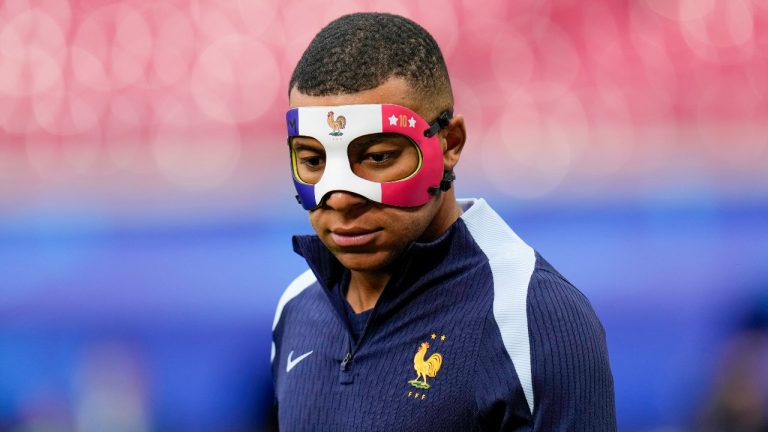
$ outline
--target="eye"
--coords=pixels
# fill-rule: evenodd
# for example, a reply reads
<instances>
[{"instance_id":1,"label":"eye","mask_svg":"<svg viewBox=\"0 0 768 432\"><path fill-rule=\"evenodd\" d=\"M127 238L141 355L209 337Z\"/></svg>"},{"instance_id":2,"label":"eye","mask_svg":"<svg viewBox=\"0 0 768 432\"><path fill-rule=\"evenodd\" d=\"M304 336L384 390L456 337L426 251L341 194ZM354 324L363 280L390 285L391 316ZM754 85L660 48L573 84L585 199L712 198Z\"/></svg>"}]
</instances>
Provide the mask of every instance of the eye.
<instances>
[{"instance_id":1,"label":"eye","mask_svg":"<svg viewBox=\"0 0 768 432\"><path fill-rule=\"evenodd\" d=\"M312 169L316 169L321 168L324 163L324 157L316 155L313 156L301 157L300 156L299 160L301 164L308 168Z\"/></svg>"},{"instance_id":2,"label":"eye","mask_svg":"<svg viewBox=\"0 0 768 432\"><path fill-rule=\"evenodd\" d=\"M383 164L397 157L397 152L393 151L388 151L386 152L375 152L369 153L365 155L364 159L376 164Z\"/></svg>"}]
</instances>

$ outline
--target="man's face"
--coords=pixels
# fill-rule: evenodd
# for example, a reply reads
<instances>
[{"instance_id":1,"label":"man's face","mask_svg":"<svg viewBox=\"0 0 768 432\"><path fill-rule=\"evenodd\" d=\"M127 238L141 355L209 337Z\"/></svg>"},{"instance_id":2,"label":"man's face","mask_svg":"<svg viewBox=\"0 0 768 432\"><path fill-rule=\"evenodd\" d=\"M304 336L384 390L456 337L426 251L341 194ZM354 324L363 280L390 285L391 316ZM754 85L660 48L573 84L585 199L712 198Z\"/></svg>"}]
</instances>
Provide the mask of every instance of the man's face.
<instances>
[{"instance_id":1,"label":"man's face","mask_svg":"<svg viewBox=\"0 0 768 432\"><path fill-rule=\"evenodd\" d=\"M402 208L383 205L349 192L337 191L329 194L322 206L310 212L309 219L320 239L345 267L357 271L375 271L384 269L411 243L422 236L435 218L443 196L439 195L423 206L412 208ZM414 96L411 88L403 79L393 78L376 88L353 94L326 96L308 96L293 89L290 94L289 101L291 107L348 105L355 104L394 104L408 107L428 120L432 120Z\"/></svg>"}]
</instances>

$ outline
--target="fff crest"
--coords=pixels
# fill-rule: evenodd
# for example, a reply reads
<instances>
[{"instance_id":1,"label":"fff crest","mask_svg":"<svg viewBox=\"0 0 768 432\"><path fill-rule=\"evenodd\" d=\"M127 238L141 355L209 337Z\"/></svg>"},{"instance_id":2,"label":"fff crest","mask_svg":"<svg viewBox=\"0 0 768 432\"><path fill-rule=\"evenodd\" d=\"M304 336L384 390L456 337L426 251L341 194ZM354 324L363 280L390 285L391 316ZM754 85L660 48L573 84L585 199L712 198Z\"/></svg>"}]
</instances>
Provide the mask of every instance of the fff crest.
<instances>
[{"instance_id":1,"label":"fff crest","mask_svg":"<svg viewBox=\"0 0 768 432\"><path fill-rule=\"evenodd\" d=\"M443 356L438 352L433 353L427 357L427 354L430 347L430 343L426 342L421 343L414 357L413 367L417 375L413 380L407 381L410 385L419 389L425 390L431 387L427 380L429 378L435 378L442 367L443 360ZM435 340L439 337L434 332L430 339ZM446 335L439 336L440 342L445 341Z\"/></svg>"},{"instance_id":2,"label":"fff crest","mask_svg":"<svg viewBox=\"0 0 768 432\"><path fill-rule=\"evenodd\" d=\"M334 111L329 111L327 115L327 122L332 131L329 135L334 136L339 136L343 135L340 129L344 129L346 125L346 118L341 115L334 117Z\"/></svg>"}]
</instances>

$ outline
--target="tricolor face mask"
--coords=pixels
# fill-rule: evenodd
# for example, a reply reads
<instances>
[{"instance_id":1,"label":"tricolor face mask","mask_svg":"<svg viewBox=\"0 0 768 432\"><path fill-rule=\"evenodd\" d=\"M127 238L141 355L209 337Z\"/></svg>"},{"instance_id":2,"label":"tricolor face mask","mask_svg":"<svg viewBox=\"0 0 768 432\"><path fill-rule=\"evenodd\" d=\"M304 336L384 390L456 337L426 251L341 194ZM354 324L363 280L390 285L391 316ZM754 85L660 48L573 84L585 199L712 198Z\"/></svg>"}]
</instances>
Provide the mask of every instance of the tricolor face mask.
<instances>
[{"instance_id":1,"label":"tricolor face mask","mask_svg":"<svg viewBox=\"0 0 768 432\"><path fill-rule=\"evenodd\" d=\"M401 106L388 104L365 105L322 106L302 107L289 110L286 115L294 184L298 192L297 199L306 210L313 210L320 206L330 192L343 191L354 193L381 204L402 207L414 207L426 204L439 189L448 190L451 181L443 181L444 171L442 149L437 132L448 125L452 114L447 111L431 124L409 109Z\"/></svg>"}]
</instances>

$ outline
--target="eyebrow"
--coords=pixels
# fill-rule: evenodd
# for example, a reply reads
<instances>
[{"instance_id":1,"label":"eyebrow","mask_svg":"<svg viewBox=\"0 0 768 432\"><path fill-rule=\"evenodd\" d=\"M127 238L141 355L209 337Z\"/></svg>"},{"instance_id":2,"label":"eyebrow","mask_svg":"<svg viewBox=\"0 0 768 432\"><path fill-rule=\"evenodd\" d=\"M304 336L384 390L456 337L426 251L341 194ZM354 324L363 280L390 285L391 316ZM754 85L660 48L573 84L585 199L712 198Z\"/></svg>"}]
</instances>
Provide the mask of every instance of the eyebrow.
<instances>
[{"instance_id":1,"label":"eyebrow","mask_svg":"<svg viewBox=\"0 0 768 432\"><path fill-rule=\"evenodd\" d=\"M385 133L381 134L373 134L366 136L360 137L350 143L350 146L361 147L367 146L371 146L383 141L387 141L391 139L397 139L401 137L399 134L389 133ZM403 139L409 140L409 137L402 136Z\"/></svg>"},{"instance_id":2,"label":"eyebrow","mask_svg":"<svg viewBox=\"0 0 768 432\"><path fill-rule=\"evenodd\" d=\"M377 136L375 137L362 137L362 139L357 139L350 143L350 146L359 147L369 147L382 141L384 141L384 137Z\"/></svg>"},{"instance_id":3,"label":"eyebrow","mask_svg":"<svg viewBox=\"0 0 768 432\"><path fill-rule=\"evenodd\" d=\"M324 148L322 144L318 145L313 145L300 142L291 143L291 148L292 146L293 151L301 151L303 150L317 152L324 152Z\"/></svg>"}]
</instances>

